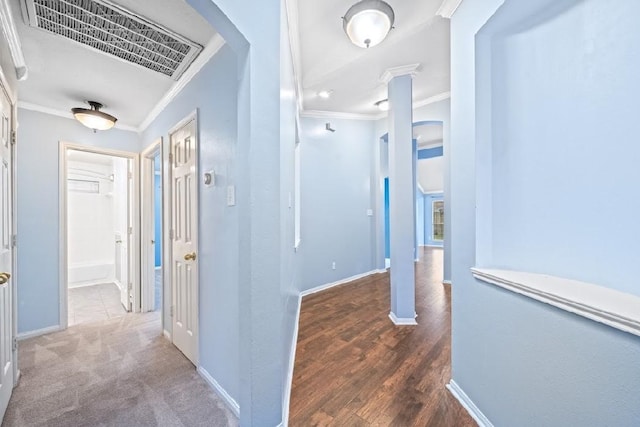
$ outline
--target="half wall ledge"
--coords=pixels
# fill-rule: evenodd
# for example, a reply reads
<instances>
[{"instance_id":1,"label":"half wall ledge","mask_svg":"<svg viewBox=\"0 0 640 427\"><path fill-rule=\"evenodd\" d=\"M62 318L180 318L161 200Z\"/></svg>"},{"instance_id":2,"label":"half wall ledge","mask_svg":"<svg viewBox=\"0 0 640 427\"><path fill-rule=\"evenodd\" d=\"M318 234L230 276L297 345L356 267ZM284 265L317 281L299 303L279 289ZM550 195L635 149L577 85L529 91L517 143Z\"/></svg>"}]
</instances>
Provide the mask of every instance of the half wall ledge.
<instances>
[{"instance_id":1,"label":"half wall ledge","mask_svg":"<svg viewBox=\"0 0 640 427\"><path fill-rule=\"evenodd\" d=\"M542 274L517 271L473 267L471 271L474 277L479 280L531 298L538 301L545 303L634 335L640 336L640 297L595 284Z\"/></svg>"}]
</instances>

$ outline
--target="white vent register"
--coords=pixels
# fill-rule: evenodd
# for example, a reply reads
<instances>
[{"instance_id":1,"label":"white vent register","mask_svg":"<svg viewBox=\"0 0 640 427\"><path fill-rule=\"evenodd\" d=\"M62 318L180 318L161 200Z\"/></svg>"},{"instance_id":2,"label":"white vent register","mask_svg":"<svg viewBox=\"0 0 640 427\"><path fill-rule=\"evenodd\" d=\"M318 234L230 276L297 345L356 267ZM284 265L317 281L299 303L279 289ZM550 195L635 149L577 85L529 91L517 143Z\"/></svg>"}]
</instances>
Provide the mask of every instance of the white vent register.
<instances>
[{"instance_id":1,"label":"white vent register","mask_svg":"<svg viewBox=\"0 0 640 427\"><path fill-rule=\"evenodd\" d=\"M25 19L29 25L66 38L98 51L163 74L177 80L202 50L201 46L163 27L106 0L23 0L23 10Z\"/></svg>"}]
</instances>

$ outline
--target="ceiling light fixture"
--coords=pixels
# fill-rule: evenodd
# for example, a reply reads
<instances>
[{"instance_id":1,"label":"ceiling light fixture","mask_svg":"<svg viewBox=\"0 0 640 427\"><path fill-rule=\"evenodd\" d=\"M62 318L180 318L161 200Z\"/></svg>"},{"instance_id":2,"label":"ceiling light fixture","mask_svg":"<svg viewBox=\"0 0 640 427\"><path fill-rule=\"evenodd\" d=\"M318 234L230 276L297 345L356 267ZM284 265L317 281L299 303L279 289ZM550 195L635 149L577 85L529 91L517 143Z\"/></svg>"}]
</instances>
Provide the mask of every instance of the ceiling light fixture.
<instances>
[{"instance_id":1,"label":"ceiling light fixture","mask_svg":"<svg viewBox=\"0 0 640 427\"><path fill-rule=\"evenodd\" d=\"M106 130L110 129L115 125L117 118L99 110L104 106L101 103L93 101L87 101L91 108L90 109L82 108L72 108L72 113L77 120L85 126L94 130Z\"/></svg>"},{"instance_id":2,"label":"ceiling light fixture","mask_svg":"<svg viewBox=\"0 0 640 427\"><path fill-rule=\"evenodd\" d=\"M382 42L393 27L395 16L393 10L390 5L381 0L362 0L350 7L343 18L343 27L345 32L351 41L356 45L363 48L367 48L372 47Z\"/></svg>"},{"instance_id":3,"label":"ceiling light fixture","mask_svg":"<svg viewBox=\"0 0 640 427\"><path fill-rule=\"evenodd\" d=\"M333 91L329 90L324 90L319 92L318 91L318 96L323 99L329 99Z\"/></svg>"},{"instance_id":4,"label":"ceiling light fixture","mask_svg":"<svg viewBox=\"0 0 640 427\"><path fill-rule=\"evenodd\" d=\"M378 101L374 105L381 111L388 111L389 109L389 101L386 99Z\"/></svg>"}]
</instances>

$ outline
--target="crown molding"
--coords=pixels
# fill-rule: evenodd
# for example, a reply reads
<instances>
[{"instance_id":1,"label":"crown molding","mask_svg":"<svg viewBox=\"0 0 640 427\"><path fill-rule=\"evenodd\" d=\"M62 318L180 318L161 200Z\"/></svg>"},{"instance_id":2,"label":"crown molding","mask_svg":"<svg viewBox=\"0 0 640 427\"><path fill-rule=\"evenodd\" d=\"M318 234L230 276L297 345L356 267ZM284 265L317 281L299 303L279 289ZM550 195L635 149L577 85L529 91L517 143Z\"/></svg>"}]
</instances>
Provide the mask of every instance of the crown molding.
<instances>
[{"instance_id":1,"label":"crown molding","mask_svg":"<svg viewBox=\"0 0 640 427\"><path fill-rule=\"evenodd\" d=\"M381 76L380 79L383 83L387 84L395 77L406 75L415 76L420 70L422 64L416 63L387 69Z\"/></svg>"},{"instance_id":2,"label":"crown molding","mask_svg":"<svg viewBox=\"0 0 640 427\"><path fill-rule=\"evenodd\" d=\"M38 112L68 119L75 120L75 119L70 111L61 110L23 101L18 101L17 106L22 109ZM129 125L116 122L114 128L121 130L134 132L138 132L138 128L134 126Z\"/></svg>"},{"instance_id":3,"label":"crown molding","mask_svg":"<svg viewBox=\"0 0 640 427\"><path fill-rule=\"evenodd\" d=\"M191 65L165 94L149 113L136 130L138 133L142 133L188 84L198 73L211 58L224 46L225 42L221 35L216 33L207 44L203 50L194 61Z\"/></svg>"},{"instance_id":4,"label":"crown molding","mask_svg":"<svg viewBox=\"0 0 640 427\"><path fill-rule=\"evenodd\" d=\"M3 71L1 67L0 68L0 84L5 91L7 94L12 105L15 105L17 102L17 96L15 92L11 86L10 85L9 81Z\"/></svg>"},{"instance_id":5,"label":"crown molding","mask_svg":"<svg viewBox=\"0 0 640 427\"><path fill-rule=\"evenodd\" d=\"M2 31L7 41L10 52L15 69L17 79L20 81L26 80L28 75L28 71L22 50L18 34L9 3L9 0L0 0L0 23L2 27Z\"/></svg>"},{"instance_id":6,"label":"crown molding","mask_svg":"<svg viewBox=\"0 0 640 427\"><path fill-rule=\"evenodd\" d=\"M441 101L448 99L451 97L451 92L443 92L443 93L432 96L423 100L414 102L413 104L413 108L415 109Z\"/></svg>"},{"instance_id":7,"label":"crown molding","mask_svg":"<svg viewBox=\"0 0 640 427\"><path fill-rule=\"evenodd\" d=\"M440 7L436 12L436 16L440 16L447 19L451 19L454 14L462 2L462 0L443 0L443 1Z\"/></svg>"},{"instance_id":8,"label":"crown molding","mask_svg":"<svg viewBox=\"0 0 640 427\"><path fill-rule=\"evenodd\" d=\"M311 118L332 119L362 120L367 120L371 121L378 120L382 118L386 117L386 114L379 115L367 114L351 113L343 112L325 111L315 110L306 110L301 112L301 117Z\"/></svg>"},{"instance_id":9,"label":"crown molding","mask_svg":"<svg viewBox=\"0 0 640 427\"><path fill-rule=\"evenodd\" d=\"M388 116L388 112L383 112L376 114L352 113L344 112L326 111L318 110L302 110L300 116L308 118L337 119L364 120L378 120L386 118ZM413 102L413 109L420 108L450 98L451 94L450 92L443 92L443 93L432 96L423 100Z\"/></svg>"},{"instance_id":10,"label":"crown molding","mask_svg":"<svg viewBox=\"0 0 640 427\"><path fill-rule=\"evenodd\" d=\"M289 45L292 59L293 69L293 74L296 90L296 100L299 112L303 110L302 97L303 91L301 78L302 74L301 47L299 25L298 0L285 0L288 29Z\"/></svg>"}]
</instances>

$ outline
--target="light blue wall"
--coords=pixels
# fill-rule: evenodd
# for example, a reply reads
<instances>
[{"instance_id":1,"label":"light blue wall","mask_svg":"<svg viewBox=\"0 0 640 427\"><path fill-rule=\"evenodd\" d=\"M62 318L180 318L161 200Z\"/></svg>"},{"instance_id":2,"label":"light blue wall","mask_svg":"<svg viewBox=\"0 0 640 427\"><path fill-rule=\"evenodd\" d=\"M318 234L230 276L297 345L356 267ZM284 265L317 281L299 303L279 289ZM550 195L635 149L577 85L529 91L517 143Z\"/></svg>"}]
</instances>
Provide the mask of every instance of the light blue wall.
<instances>
[{"instance_id":1,"label":"light blue wall","mask_svg":"<svg viewBox=\"0 0 640 427\"><path fill-rule=\"evenodd\" d=\"M23 109L18 110L17 183L18 289L18 332L23 333L59 325L60 262L59 243L59 164L58 160L59 140L88 146L134 152L140 152L139 136L135 133L116 129L95 133L74 120Z\"/></svg>"},{"instance_id":2,"label":"light blue wall","mask_svg":"<svg viewBox=\"0 0 640 427\"><path fill-rule=\"evenodd\" d=\"M424 205L424 213L425 211L424 219L425 245L432 246L443 247L443 241L437 241L433 240L433 202L445 199L443 193L439 193L437 194L426 194L423 201Z\"/></svg>"},{"instance_id":3,"label":"light blue wall","mask_svg":"<svg viewBox=\"0 0 640 427\"><path fill-rule=\"evenodd\" d=\"M439 147L429 152L429 155L442 152L444 159L444 189L445 211L445 236L451 235L451 211L448 207L448 202L450 183L450 99L445 99L413 110L413 124L423 122L441 122L443 127L443 145L441 149ZM381 141L373 157L378 161L373 166L378 169L374 172L376 192L375 196L380 209L384 209L384 193L383 180L387 173L387 144ZM384 268L385 248L385 231L383 219L378 224L376 231L375 262L378 268ZM444 275L444 280L451 281L451 257L452 243L445 237L443 259ZM376 138L385 137L388 130L387 118L376 121L375 128ZM423 156L428 155L423 152Z\"/></svg>"},{"instance_id":4,"label":"light blue wall","mask_svg":"<svg viewBox=\"0 0 640 427\"><path fill-rule=\"evenodd\" d=\"M297 341L296 329L299 298L298 280L299 274L299 258L294 250L295 238L294 218L295 214L295 205L301 201L296 199L294 184L294 152L296 141L296 121L297 111L296 88L289 38L289 34L284 7L281 18L281 67L280 72L281 80L280 103L280 151L281 155L280 168L281 179L280 186L280 203L283 210L281 218L281 278L283 329L282 368L283 394L291 378L289 378L289 365L293 363L292 345ZM283 395L283 413L287 412L289 403L288 396Z\"/></svg>"},{"instance_id":5,"label":"light blue wall","mask_svg":"<svg viewBox=\"0 0 640 427\"><path fill-rule=\"evenodd\" d=\"M301 174L302 180L301 265L300 290L304 290L374 270L374 218L367 215L367 210L372 208L371 199L372 154L376 140L373 121L331 119L331 125L337 132L325 131L326 119L302 118ZM336 270L332 269L332 262L336 262Z\"/></svg>"},{"instance_id":6,"label":"light blue wall","mask_svg":"<svg viewBox=\"0 0 640 427\"><path fill-rule=\"evenodd\" d=\"M199 206L199 315L199 364L234 398L239 399L239 335L238 320L240 316L237 286L240 257L238 243L238 207L228 207L226 201L226 186L236 184L238 166L236 158L237 132L237 58L229 46L225 45L203 68L142 134L142 140L149 144L162 135L165 141L165 159L168 148L169 130L197 108L198 116L200 158L198 167L201 173L198 178ZM200 177L202 173L211 170L216 172L216 184L212 187L203 187ZM171 319L165 309L164 326L170 331ZM171 302L171 290L165 287L164 301Z\"/></svg>"},{"instance_id":7,"label":"light blue wall","mask_svg":"<svg viewBox=\"0 0 640 427\"><path fill-rule=\"evenodd\" d=\"M637 98L640 63L637 50L628 49L640 43L640 33L635 21L640 11L637 1L541 1L509 0L483 31L479 31L502 4L502 0L464 0L452 20L451 189L453 263L452 310L452 377L495 426L550 426L636 426L640 417L640 338L472 279L469 269L477 262L494 262L507 266L582 278L637 294L628 277L631 267L638 264L638 226L637 170L638 146L633 139L640 129L632 106ZM612 217L593 203L593 188L612 197L614 224L604 244L602 219ZM482 216L491 207L507 211L494 213L492 233L486 233ZM603 141L611 141L605 153L601 154ZM514 232L511 242L506 241L506 232ZM487 177L486 170L494 162L494 169ZM481 218L476 224L476 204ZM490 115L503 114L495 121Z\"/></svg>"}]
</instances>

